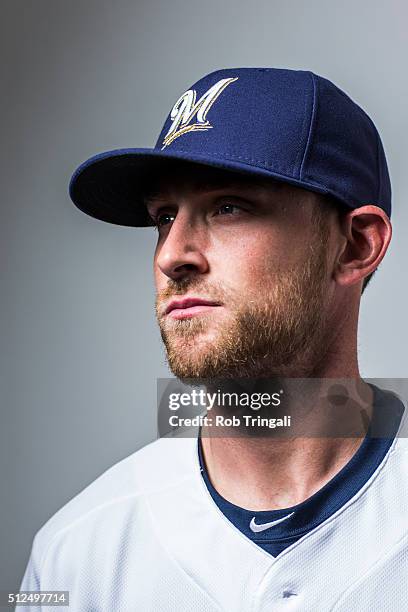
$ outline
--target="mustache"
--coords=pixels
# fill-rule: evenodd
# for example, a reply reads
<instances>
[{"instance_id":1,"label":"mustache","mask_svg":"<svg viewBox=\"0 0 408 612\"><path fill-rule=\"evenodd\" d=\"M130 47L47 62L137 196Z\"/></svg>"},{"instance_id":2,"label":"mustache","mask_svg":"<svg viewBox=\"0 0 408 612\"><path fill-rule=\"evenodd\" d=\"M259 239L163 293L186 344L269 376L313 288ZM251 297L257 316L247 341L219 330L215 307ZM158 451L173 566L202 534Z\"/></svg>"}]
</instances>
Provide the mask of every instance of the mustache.
<instances>
[{"instance_id":1,"label":"mustache","mask_svg":"<svg viewBox=\"0 0 408 612\"><path fill-rule=\"evenodd\" d=\"M218 284L216 287L207 284L193 279L182 279L179 281L169 280L166 287L157 293L155 302L156 314L160 318L164 315L167 305L170 299L177 296L183 296L193 292L198 297L211 301L220 302L224 302L228 293L225 288Z\"/></svg>"}]
</instances>

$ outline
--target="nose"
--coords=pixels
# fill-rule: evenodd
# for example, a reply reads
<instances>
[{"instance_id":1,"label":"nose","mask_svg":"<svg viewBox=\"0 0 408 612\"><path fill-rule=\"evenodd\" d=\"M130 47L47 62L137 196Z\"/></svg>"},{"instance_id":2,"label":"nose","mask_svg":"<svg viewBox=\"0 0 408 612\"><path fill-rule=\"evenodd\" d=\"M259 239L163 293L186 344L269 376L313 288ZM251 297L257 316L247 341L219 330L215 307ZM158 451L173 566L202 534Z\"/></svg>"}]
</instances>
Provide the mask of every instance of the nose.
<instances>
[{"instance_id":1,"label":"nose","mask_svg":"<svg viewBox=\"0 0 408 612\"><path fill-rule=\"evenodd\" d=\"M189 275L202 274L208 272L208 262L204 253L205 235L205 230L196 223L193 223L189 216L179 211L161 244L159 242L156 257L156 264L162 273L173 280L178 280Z\"/></svg>"}]
</instances>

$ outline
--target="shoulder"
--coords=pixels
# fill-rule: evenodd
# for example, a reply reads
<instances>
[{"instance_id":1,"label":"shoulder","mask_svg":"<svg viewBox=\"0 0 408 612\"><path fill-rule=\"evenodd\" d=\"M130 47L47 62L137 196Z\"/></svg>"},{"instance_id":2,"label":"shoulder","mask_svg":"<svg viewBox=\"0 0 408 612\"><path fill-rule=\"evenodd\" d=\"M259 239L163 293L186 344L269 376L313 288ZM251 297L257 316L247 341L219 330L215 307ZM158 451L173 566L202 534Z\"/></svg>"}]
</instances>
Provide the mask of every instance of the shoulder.
<instances>
[{"instance_id":1,"label":"shoulder","mask_svg":"<svg viewBox=\"0 0 408 612\"><path fill-rule=\"evenodd\" d=\"M196 438L163 438L151 443L112 466L62 507L39 529L34 538L32 554L36 557L39 566L54 542L59 542L63 539L74 542L84 538L88 540L108 532L121 532L130 514L134 517L142 509L145 495L170 486L188 478L194 467L194 453L196 446Z\"/></svg>"},{"instance_id":2,"label":"shoulder","mask_svg":"<svg viewBox=\"0 0 408 612\"><path fill-rule=\"evenodd\" d=\"M395 473L395 470L401 470L406 473L408 466L408 436L407 438L408 431L406 432L400 432L399 437L395 440L393 445L389 454L389 459L390 467ZM408 484L405 477L401 483L401 485Z\"/></svg>"}]
</instances>

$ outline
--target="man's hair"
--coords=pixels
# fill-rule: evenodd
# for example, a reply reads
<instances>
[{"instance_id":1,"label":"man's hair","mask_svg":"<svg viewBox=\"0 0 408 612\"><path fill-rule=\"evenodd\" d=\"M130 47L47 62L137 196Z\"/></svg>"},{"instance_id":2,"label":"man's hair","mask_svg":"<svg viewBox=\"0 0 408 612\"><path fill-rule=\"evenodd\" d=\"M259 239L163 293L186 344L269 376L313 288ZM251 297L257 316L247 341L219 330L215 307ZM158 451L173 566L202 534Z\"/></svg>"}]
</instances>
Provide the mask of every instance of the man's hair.
<instances>
[{"instance_id":1,"label":"man's hair","mask_svg":"<svg viewBox=\"0 0 408 612\"><path fill-rule=\"evenodd\" d=\"M319 219L324 222L328 220L330 215L333 214L337 215L339 222L345 214L346 215L351 209L333 196L329 195L319 195L317 203L318 209L316 211ZM375 270L368 275L368 276L364 278L361 295L364 292L367 286L374 274L376 270Z\"/></svg>"}]
</instances>

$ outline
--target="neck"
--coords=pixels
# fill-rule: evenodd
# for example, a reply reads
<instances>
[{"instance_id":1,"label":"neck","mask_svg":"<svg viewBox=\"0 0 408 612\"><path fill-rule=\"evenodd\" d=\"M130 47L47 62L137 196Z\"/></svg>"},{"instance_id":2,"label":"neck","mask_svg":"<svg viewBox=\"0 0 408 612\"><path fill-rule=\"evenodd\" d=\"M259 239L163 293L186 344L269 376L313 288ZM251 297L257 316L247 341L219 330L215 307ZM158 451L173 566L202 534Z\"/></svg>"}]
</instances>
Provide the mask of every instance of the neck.
<instances>
[{"instance_id":1,"label":"neck","mask_svg":"<svg viewBox=\"0 0 408 612\"><path fill-rule=\"evenodd\" d=\"M320 489L338 473L356 452L364 439L365 429L356 427L356 422L352 422L352 431L357 433L346 437L333 435L333 421L344 420L344 405L338 404L339 412L328 414L326 397L323 402L314 400L312 413L314 426L318 422L318 434L314 428L311 436L293 435L286 437L270 436L266 437L229 435L222 438L203 428L202 443L203 455L210 479L217 490L225 499L237 505L254 511L280 509L301 503ZM325 379L328 386L336 384L336 378L343 387L346 379L347 393L353 407L352 415L361 421L362 409L367 417L371 418L373 396L371 388L360 378L356 354L356 343L349 340L357 334L345 335L346 325L342 331L332 337L324 356L316 366L311 377ZM295 406L285 406L285 413L289 414Z\"/></svg>"}]
</instances>

